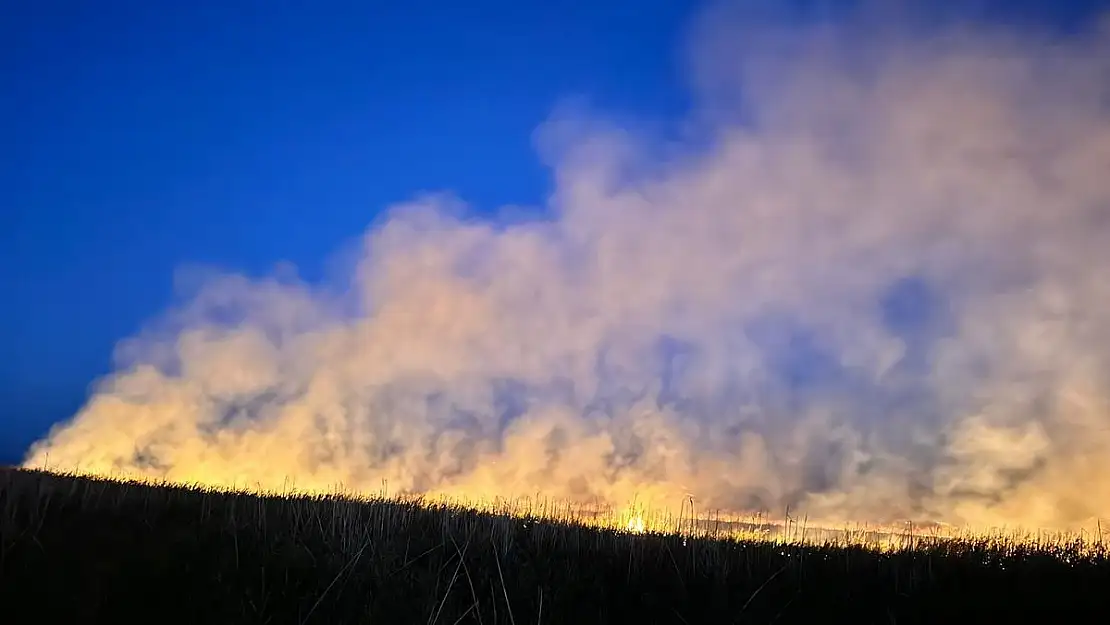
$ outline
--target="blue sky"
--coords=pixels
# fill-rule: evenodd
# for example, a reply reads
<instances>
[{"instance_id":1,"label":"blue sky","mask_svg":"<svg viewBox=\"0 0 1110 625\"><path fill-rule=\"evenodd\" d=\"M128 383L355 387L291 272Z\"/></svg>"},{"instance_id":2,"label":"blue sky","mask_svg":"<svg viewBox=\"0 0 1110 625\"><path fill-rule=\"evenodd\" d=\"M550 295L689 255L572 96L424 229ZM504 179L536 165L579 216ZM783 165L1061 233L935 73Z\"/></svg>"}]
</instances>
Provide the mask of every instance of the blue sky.
<instances>
[{"instance_id":1,"label":"blue sky","mask_svg":"<svg viewBox=\"0 0 1110 625\"><path fill-rule=\"evenodd\" d=\"M549 175L534 152L532 132L565 98L583 96L599 110L670 123L689 110L679 47L683 27L699 3L683 0L446 1L372 2L63 2L47 0L6 6L0 25L0 112L6 120L0 162L0 395L0 462L16 462L29 443L82 405L89 382L109 371L113 346L170 303L175 268L204 262L260 275L282 260L293 262L308 280L320 279L330 255L363 231L381 209L426 190L451 190L481 211L507 204L539 204L550 189ZM1008 3L1033 18L1067 25L1104 3L1057 1Z\"/></svg>"}]
</instances>

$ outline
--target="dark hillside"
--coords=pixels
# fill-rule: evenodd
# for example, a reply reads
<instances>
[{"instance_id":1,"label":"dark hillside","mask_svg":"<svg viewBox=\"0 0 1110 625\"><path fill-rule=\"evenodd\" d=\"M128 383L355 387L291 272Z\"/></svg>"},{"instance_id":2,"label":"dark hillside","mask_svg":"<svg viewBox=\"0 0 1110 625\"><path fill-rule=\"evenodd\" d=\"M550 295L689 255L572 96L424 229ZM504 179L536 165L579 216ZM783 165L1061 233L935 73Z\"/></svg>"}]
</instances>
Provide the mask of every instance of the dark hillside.
<instances>
[{"instance_id":1,"label":"dark hillside","mask_svg":"<svg viewBox=\"0 0 1110 625\"><path fill-rule=\"evenodd\" d=\"M176 487L160 487L5 469L0 475L0 600L4 623L243 623L442 623L523 624L650 623L1051 623L1096 618L1110 607L1110 563L1104 550L1085 548L1082 543L1035 545L992 540L927 541L912 551L882 553L861 548L826 547L630 534L575 525L484 514L451 507L428 508L406 503L353 501L335 497L268 497Z\"/></svg>"}]
</instances>

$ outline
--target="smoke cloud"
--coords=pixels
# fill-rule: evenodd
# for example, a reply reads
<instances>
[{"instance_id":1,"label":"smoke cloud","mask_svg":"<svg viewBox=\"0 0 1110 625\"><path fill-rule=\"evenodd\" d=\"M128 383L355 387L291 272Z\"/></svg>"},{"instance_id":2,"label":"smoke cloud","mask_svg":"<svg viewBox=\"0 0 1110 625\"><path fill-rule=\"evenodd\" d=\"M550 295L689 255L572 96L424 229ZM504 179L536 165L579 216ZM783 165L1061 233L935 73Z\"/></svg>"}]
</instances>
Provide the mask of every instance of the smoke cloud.
<instances>
[{"instance_id":1,"label":"smoke cloud","mask_svg":"<svg viewBox=\"0 0 1110 625\"><path fill-rule=\"evenodd\" d=\"M147 331L120 345L117 371L99 382L84 409L30 449L25 465L102 472L126 470L175 480L316 488L347 487L476 496L534 495L625 504L633 498L676 508L688 493L700 508L798 510L831 522L908 520L1073 528L1110 512L1110 31L1094 27L1063 39L1027 28L903 21L897 29L864 29L864 20L755 32L725 6L713 9L690 28L690 78L699 103L682 140L656 141L581 113L557 115L536 134L557 181L545 217L511 222L473 218L459 199L431 195L394 208L369 228L343 289L325 289L282 273L262 280L233 274L193 275L183 302Z\"/></svg>"}]
</instances>

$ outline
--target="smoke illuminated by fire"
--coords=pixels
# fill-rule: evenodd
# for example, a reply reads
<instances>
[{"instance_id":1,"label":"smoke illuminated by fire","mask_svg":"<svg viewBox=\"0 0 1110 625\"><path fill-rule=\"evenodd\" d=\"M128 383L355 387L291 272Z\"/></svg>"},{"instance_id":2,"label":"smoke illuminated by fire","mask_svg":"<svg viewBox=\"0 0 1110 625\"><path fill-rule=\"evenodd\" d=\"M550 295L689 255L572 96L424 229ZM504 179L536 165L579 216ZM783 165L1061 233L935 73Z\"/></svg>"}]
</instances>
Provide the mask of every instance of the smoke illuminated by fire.
<instances>
[{"instance_id":1,"label":"smoke illuminated by fire","mask_svg":"<svg viewBox=\"0 0 1110 625\"><path fill-rule=\"evenodd\" d=\"M691 80L699 100L689 140L664 148L613 125L566 114L547 123L537 136L557 176L546 218L508 223L471 219L453 198L430 197L396 208L369 229L345 290L334 292L283 277L208 276L155 328L120 345L119 364L79 413L30 449L25 465L105 473L128 471L180 481L331 490L335 486L468 497L535 495L624 506L633 499L677 510L691 493L703 509L796 509L828 522L905 520L1066 527L1110 515L1110 41L1104 30L1056 40L1035 33L977 26L873 31L851 25L755 36L729 9L713 10L692 29Z\"/></svg>"}]
</instances>

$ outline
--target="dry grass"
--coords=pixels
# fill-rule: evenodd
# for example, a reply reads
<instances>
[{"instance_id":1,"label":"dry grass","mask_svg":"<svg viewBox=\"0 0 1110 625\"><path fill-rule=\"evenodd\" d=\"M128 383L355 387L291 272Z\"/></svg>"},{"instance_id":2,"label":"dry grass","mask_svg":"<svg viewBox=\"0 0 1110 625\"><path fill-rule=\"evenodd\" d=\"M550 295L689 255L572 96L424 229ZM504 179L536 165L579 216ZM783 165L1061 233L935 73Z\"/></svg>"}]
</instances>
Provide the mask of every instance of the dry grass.
<instances>
[{"instance_id":1,"label":"dry grass","mask_svg":"<svg viewBox=\"0 0 1110 625\"><path fill-rule=\"evenodd\" d=\"M856 528L835 531L813 528L803 519L725 518L718 514L656 514L635 508L621 511L577 506L535 498L483 502L219 491L20 471L0 472L0 601L12 615L27 613L29 622L378 623L744 623L838 621L858 623L1053 621L1110 609L1110 559L1099 535L1026 534L951 535L936 528Z\"/></svg>"}]
</instances>

